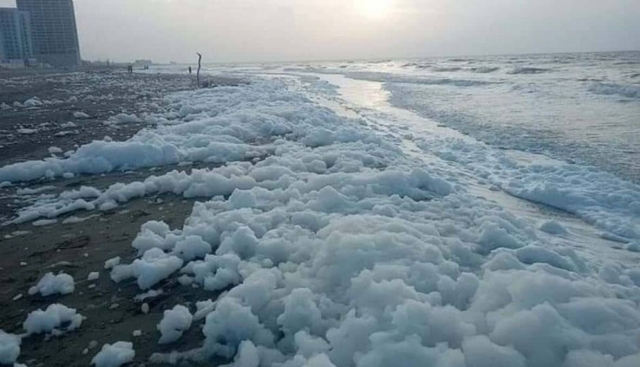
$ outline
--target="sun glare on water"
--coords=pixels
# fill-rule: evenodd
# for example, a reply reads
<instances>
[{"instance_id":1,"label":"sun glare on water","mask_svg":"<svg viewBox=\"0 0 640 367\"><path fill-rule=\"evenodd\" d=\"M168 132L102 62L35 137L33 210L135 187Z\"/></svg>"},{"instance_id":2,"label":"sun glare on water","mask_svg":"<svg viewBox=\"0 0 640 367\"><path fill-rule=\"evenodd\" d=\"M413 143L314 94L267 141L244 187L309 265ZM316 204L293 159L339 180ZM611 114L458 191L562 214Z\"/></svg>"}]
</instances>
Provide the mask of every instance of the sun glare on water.
<instances>
[{"instance_id":1,"label":"sun glare on water","mask_svg":"<svg viewBox=\"0 0 640 367\"><path fill-rule=\"evenodd\" d=\"M394 6L394 0L355 0L354 3L355 7L359 14L367 18L376 20L383 19L387 17L392 13Z\"/></svg>"}]
</instances>

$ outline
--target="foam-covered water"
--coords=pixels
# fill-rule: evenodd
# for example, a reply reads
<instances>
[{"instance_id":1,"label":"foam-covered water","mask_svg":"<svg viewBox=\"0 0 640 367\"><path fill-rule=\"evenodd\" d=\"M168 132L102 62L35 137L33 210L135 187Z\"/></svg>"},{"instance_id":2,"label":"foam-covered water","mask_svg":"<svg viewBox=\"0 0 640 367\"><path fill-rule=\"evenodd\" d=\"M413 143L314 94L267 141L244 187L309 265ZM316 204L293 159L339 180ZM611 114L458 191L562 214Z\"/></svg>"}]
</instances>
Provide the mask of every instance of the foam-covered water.
<instances>
[{"instance_id":1,"label":"foam-covered water","mask_svg":"<svg viewBox=\"0 0 640 367\"><path fill-rule=\"evenodd\" d=\"M640 52L622 52L618 53L598 53L498 56L367 62L321 63L302 64L288 67L287 71L312 71L318 73L343 74L350 78L383 82L386 89L391 92L390 102L398 107L410 109L425 117L498 147L542 153L558 159L590 165L635 182L640 182Z\"/></svg>"}]
</instances>

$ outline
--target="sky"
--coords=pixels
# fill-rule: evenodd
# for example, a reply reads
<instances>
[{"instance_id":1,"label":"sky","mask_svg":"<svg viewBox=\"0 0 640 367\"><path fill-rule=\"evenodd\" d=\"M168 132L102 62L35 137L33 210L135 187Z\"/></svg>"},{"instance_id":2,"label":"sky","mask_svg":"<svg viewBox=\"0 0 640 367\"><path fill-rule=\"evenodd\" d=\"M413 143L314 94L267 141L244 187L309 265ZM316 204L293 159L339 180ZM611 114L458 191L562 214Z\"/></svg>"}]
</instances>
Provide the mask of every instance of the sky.
<instances>
[{"instance_id":1,"label":"sky","mask_svg":"<svg viewBox=\"0 0 640 367\"><path fill-rule=\"evenodd\" d=\"M207 62L245 62L403 58L435 56L595 51L640 50L640 1L636 0L74 0L82 55L83 59L122 61L150 58L156 62L188 62L195 58L195 52L201 52ZM0 0L0 6L14 6L14 0Z\"/></svg>"}]
</instances>

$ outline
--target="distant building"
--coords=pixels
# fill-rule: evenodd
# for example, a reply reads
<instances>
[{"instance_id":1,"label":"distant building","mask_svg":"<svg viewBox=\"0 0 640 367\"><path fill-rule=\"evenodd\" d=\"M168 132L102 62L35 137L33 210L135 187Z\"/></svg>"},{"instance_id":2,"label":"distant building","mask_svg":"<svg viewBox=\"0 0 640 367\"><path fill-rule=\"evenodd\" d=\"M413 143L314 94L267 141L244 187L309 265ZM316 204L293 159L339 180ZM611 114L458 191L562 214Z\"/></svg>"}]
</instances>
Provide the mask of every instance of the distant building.
<instances>
[{"instance_id":1,"label":"distant building","mask_svg":"<svg viewBox=\"0 0 640 367\"><path fill-rule=\"evenodd\" d=\"M29 13L15 8L0 8L0 63L15 66L23 66L31 61L34 57Z\"/></svg>"},{"instance_id":2,"label":"distant building","mask_svg":"<svg viewBox=\"0 0 640 367\"><path fill-rule=\"evenodd\" d=\"M16 0L18 10L27 11L30 15L33 45L33 52L38 61L59 67L70 66L75 67L81 64L80 50L79 45L73 0Z\"/></svg>"}]
</instances>

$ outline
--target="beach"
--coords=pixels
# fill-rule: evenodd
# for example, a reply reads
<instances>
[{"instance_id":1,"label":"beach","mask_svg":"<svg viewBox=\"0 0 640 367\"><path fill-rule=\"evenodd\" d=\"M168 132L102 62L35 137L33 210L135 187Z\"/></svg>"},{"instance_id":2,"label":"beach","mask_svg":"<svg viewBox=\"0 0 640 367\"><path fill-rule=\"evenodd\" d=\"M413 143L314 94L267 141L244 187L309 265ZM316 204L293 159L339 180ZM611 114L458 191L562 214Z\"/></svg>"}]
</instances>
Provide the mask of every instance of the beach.
<instances>
[{"instance_id":1,"label":"beach","mask_svg":"<svg viewBox=\"0 0 640 367\"><path fill-rule=\"evenodd\" d=\"M600 127L589 141L635 140L615 118L588 119L589 111L614 111L631 122L637 114L636 78L629 74L637 53L505 57L301 63L274 65L208 65L202 75L214 81L212 88L195 88L180 65L156 65L142 75L62 76L52 95L31 92L6 99L4 110L11 122L3 137L13 154L1 168L0 300L7 316L0 320L2 342L11 359L30 366L80 365L102 360L99 365L210 365L295 367L310 366L444 366L479 367L580 366L585 359L612 367L636 366L640 360L640 269L640 188L631 178L636 161L621 158L616 167L631 167L624 176L596 162L598 145L584 144L579 133L588 122ZM573 127L562 134L537 127L541 118L554 129ZM54 135L79 129L64 145ZM595 74L601 81L582 80L585 73ZM566 114L573 125L554 123ZM511 116L519 116L518 124L504 122ZM549 113L542 115L539 106L547 104ZM64 88L74 92L55 97Z\"/></svg>"},{"instance_id":2,"label":"beach","mask_svg":"<svg viewBox=\"0 0 640 367\"><path fill-rule=\"evenodd\" d=\"M86 317L83 327L61 338L54 337L43 343L44 336L27 337L22 344L22 358L30 366L87 366L100 348L90 345L93 340L101 343L107 339L130 339L134 330L143 330L142 336L136 337L136 360L143 364L156 351L170 352L176 345L157 350L156 324L160 321L164 309L176 302L193 303L206 295L201 291L179 288L176 282L164 285L166 293L143 301L135 301L134 297L140 293L135 284L119 284L112 282L104 268L105 261L120 256L123 262L132 260L136 255L130 245L143 223L152 220L161 220L175 227L181 226L190 213L194 201L170 195L158 195L132 201L124 207L100 213L77 213L50 225L36 226L31 223L11 224L0 227L0 304L3 309L0 321L0 330L20 332L24 316L53 302L62 301ZM167 110L164 98L167 94L194 88L195 80L186 75L127 74L119 71L101 72L51 73L4 78L0 79L0 102L12 107L0 110L0 160L2 165L60 155L95 140L125 141L142 129L153 128L154 124L139 119L111 125L108 120L120 114L141 116ZM5 222L14 216L18 210L42 194L50 194L84 186L106 187L117 182L130 182L152 173L160 174L172 170L175 166L139 172L116 172L100 176L78 176L70 179L0 188L0 221ZM29 288L45 273L62 271L76 278L76 291L69 297L41 297L28 295ZM198 331L194 329L180 343L195 348ZM238 83L235 79L213 78L215 85L230 85ZM44 186L46 190L24 195L16 192ZM87 281L87 275L97 271L102 273L98 281ZM43 103L25 107L23 101L35 100ZM148 315L140 311L143 302L149 305ZM60 148L52 153L50 147Z\"/></svg>"}]
</instances>

